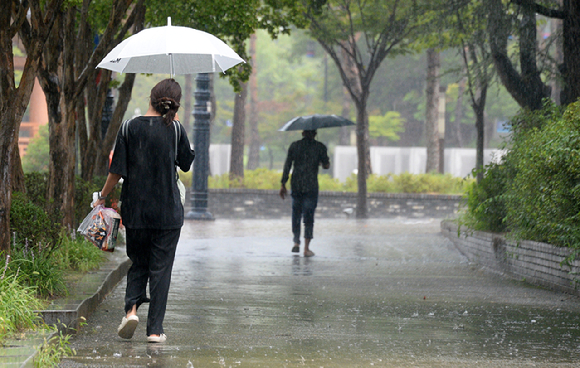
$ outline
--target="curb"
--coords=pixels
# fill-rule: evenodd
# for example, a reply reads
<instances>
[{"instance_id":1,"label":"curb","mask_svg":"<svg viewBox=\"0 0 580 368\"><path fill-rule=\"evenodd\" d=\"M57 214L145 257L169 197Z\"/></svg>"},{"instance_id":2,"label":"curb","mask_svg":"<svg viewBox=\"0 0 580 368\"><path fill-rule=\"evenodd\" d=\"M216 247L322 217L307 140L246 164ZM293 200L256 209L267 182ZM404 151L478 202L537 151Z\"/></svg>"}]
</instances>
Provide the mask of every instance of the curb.
<instances>
[{"instance_id":1,"label":"curb","mask_svg":"<svg viewBox=\"0 0 580 368\"><path fill-rule=\"evenodd\" d=\"M117 265L110 270L102 283L98 288L95 293L81 301L75 309L49 310L38 311L41 317L47 325L57 326L57 330L49 334L45 340L49 340L61 331L65 331L65 333L74 333L79 327L81 318L88 318L97 308L106 297L126 275L131 265L131 261L125 256L125 260L110 260L110 262L118 262ZM38 353L37 349L19 366L22 368L30 368L34 367L34 359Z\"/></svg>"}]
</instances>

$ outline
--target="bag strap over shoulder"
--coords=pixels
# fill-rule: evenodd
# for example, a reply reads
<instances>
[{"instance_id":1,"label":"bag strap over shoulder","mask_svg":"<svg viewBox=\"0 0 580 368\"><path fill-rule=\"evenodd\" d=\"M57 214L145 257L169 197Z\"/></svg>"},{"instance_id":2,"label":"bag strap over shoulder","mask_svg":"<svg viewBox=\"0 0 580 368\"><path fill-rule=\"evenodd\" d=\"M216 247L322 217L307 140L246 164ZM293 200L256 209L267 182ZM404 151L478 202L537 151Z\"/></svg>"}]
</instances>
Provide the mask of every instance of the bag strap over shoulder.
<instances>
[{"instance_id":1,"label":"bag strap over shoulder","mask_svg":"<svg viewBox=\"0 0 580 368\"><path fill-rule=\"evenodd\" d=\"M181 137L181 130L179 126L179 122L175 120L173 120L173 124L175 132L175 157L174 161L176 162L177 161L178 147L178 143ZM122 123L120 131L121 131L121 136L126 138L127 136L127 131L129 124L132 119L127 119L129 120L126 120Z\"/></svg>"},{"instance_id":2,"label":"bag strap over shoulder","mask_svg":"<svg viewBox=\"0 0 580 368\"><path fill-rule=\"evenodd\" d=\"M175 162L177 162L178 141L180 140L181 134L181 130L179 126L179 122L175 120L173 120L173 124L175 132Z\"/></svg>"},{"instance_id":3,"label":"bag strap over shoulder","mask_svg":"<svg viewBox=\"0 0 580 368\"><path fill-rule=\"evenodd\" d=\"M133 119L128 119L123 122L121 126L121 135L122 137L126 137L128 126L130 122Z\"/></svg>"}]
</instances>

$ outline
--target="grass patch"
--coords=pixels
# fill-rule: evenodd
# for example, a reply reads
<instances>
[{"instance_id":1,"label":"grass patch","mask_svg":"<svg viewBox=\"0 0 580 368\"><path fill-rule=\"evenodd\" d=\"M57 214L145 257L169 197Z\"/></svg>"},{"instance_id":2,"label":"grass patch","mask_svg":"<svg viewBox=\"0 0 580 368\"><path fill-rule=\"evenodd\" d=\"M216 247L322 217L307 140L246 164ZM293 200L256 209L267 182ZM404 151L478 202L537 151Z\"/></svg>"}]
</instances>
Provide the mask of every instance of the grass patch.
<instances>
[{"instance_id":1,"label":"grass patch","mask_svg":"<svg viewBox=\"0 0 580 368\"><path fill-rule=\"evenodd\" d=\"M39 315L33 311L42 309L44 306L44 302L36 297L36 288L32 286L27 286L22 283L18 274L8 274L8 256L0 280L0 344L9 336L21 331L35 328L41 320Z\"/></svg>"},{"instance_id":2,"label":"grass patch","mask_svg":"<svg viewBox=\"0 0 580 368\"><path fill-rule=\"evenodd\" d=\"M91 271L98 268L106 258L102 251L81 236L67 237L62 237L60 246L55 251L54 257L57 261L58 267L63 270L67 270L68 269L83 272Z\"/></svg>"},{"instance_id":3,"label":"grass patch","mask_svg":"<svg viewBox=\"0 0 580 368\"><path fill-rule=\"evenodd\" d=\"M463 194L470 183L474 182L474 178L463 178L455 177L449 174L411 174L406 172L396 175L386 175L382 176L371 174L367 180L367 193L420 193L443 194ZM282 174L277 171L261 168L254 170L245 170L243 180L236 179L230 180L228 173L208 177L208 188L215 189L245 188L250 189L271 189L278 190L281 184L280 182ZM320 191L350 192L357 192L357 177L354 173L343 183L327 174L319 174L318 178Z\"/></svg>"}]
</instances>

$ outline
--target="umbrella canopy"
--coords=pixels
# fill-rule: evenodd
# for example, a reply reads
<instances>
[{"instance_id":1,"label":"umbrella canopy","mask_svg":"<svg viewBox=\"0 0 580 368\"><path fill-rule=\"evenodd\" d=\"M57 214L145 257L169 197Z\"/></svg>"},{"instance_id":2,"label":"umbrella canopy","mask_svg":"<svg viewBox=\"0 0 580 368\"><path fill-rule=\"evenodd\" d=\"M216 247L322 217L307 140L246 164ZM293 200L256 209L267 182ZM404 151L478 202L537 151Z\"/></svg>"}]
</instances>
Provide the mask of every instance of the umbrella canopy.
<instances>
[{"instance_id":1,"label":"umbrella canopy","mask_svg":"<svg viewBox=\"0 0 580 368\"><path fill-rule=\"evenodd\" d=\"M356 124L353 122L340 116L334 115L323 115L315 114L313 115L305 116L301 116L294 118L286 123L279 131L308 130L316 130L322 128L336 127L345 126L351 126Z\"/></svg>"},{"instance_id":2,"label":"umbrella canopy","mask_svg":"<svg viewBox=\"0 0 580 368\"><path fill-rule=\"evenodd\" d=\"M171 19L168 17L168 26L145 29L123 41L112 50L97 66L98 67L122 73L143 73L166 74L185 74L206 73L218 71L222 72L244 61L226 44L218 38L208 33L187 27L171 26Z\"/></svg>"}]
</instances>

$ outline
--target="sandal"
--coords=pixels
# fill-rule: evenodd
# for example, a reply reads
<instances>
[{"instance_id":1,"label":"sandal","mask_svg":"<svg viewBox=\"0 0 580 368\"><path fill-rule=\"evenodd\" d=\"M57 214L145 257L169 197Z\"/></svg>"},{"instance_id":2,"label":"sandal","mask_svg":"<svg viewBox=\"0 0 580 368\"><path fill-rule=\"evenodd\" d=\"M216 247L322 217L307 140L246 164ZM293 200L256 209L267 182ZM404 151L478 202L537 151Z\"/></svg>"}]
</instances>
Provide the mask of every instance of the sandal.
<instances>
[{"instance_id":1,"label":"sandal","mask_svg":"<svg viewBox=\"0 0 580 368\"><path fill-rule=\"evenodd\" d=\"M139 320L137 315L133 315L129 317L123 317L122 321L118 328L118 335L122 338L127 339L131 339L133 335L138 324Z\"/></svg>"},{"instance_id":2,"label":"sandal","mask_svg":"<svg viewBox=\"0 0 580 368\"><path fill-rule=\"evenodd\" d=\"M304 252L304 257L311 257L315 255L315 253L309 250Z\"/></svg>"},{"instance_id":3,"label":"sandal","mask_svg":"<svg viewBox=\"0 0 580 368\"><path fill-rule=\"evenodd\" d=\"M147 341L150 343L162 343L166 341L167 337L164 333L163 333L158 336L149 336L147 337Z\"/></svg>"},{"instance_id":4,"label":"sandal","mask_svg":"<svg viewBox=\"0 0 580 368\"><path fill-rule=\"evenodd\" d=\"M299 245L295 245L292 249L291 251L294 253L299 253L300 250Z\"/></svg>"}]
</instances>

